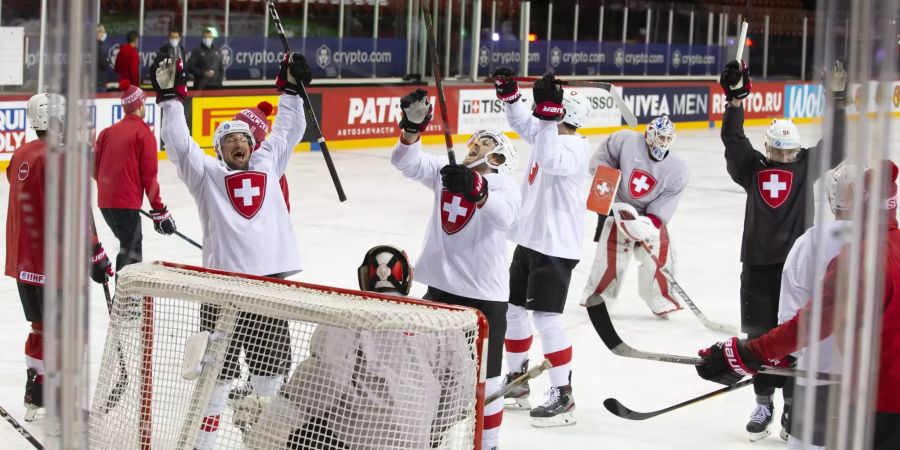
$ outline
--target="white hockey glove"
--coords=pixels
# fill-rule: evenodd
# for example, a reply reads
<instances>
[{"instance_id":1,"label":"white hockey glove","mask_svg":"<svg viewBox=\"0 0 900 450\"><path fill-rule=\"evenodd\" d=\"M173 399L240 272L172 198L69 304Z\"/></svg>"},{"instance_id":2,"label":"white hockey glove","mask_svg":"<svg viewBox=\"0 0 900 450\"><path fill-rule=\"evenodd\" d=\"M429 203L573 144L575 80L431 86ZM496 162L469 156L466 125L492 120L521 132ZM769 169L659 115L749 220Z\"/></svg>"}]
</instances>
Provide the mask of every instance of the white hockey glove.
<instances>
[{"instance_id":1,"label":"white hockey glove","mask_svg":"<svg viewBox=\"0 0 900 450\"><path fill-rule=\"evenodd\" d=\"M844 99L845 97L846 87L848 79L848 75L843 66L842 61L838 60L834 62L833 67L831 80L829 86L835 99Z\"/></svg>"}]
</instances>

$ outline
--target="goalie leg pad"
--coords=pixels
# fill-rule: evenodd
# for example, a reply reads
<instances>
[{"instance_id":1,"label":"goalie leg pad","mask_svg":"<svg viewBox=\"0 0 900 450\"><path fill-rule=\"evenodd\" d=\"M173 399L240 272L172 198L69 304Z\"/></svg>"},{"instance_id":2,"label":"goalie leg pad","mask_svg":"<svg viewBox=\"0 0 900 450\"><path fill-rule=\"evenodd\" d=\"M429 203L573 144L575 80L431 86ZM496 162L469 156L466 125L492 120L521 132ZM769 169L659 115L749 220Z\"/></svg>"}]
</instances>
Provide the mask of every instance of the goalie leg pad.
<instances>
[{"instance_id":1,"label":"goalie leg pad","mask_svg":"<svg viewBox=\"0 0 900 450\"><path fill-rule=\"evenodd\" d=\"M620 281L628 265L630 249L626 242L625 236L617 228L614 220L606 220L603 225L588 280L582 295L581 306L587 306L599 301L616 300L621 286Z\"/></svg>"},{"instance_id":2,"label":"goalie leg pad","mask_svg":"<svg viewBox=\"0 0 900 450\"><path fill-rule=\"evenodd\" d=\"M641 263L638 272L639 294L654 314L662 318L667 318L668 314L683 309L674 296L668 280L654 261L644 248L635 248L636 256ZM660 231L659 239L654 241L651 245L652 254L657 258L664 268L674 275L675 256L671 249L667 231L664 224Z\"/></svg>"}]
</instances>

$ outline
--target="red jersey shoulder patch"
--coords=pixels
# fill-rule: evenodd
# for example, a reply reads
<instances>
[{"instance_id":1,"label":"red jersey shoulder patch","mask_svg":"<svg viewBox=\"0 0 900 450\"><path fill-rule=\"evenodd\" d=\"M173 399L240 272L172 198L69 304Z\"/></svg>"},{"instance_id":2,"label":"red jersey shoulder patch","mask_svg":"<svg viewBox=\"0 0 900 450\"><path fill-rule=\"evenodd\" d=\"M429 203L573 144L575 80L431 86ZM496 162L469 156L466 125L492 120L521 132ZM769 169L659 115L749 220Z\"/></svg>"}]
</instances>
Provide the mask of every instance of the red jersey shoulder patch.
<instances>
[{"instance_id":1,"label":"red jersey shoulder patch","mask_svg":"<svg viewBox=\"0 0 900 450\"><path fill-rule=\"evenodd\" d=\"M657 181L649 173L639 169L633 169L628 182L629 192L632 198L637 199L641 198L649 194L657 184Z\"/></svg>"},{"instance_id":2,"label":"red jersey shoulder patch","mask_svg":"<svg viewBox=\"0 0 900 450\"><path fill-rule=\"evenodd\" d=\"M778 208L786 201L790 194L792 186L793 177L793 173L789 171L778 169L766 169L758 172L757 177L759 193L764 202L772 208Z\"/></svg>"},{"instance_id":3,"label":"red jersey shoulder patch","mask_svg":"<svg viewBox=\"0 0 900 450\"><path fill-rule=\"evenodd\" d=\"M19 167L17 171L17 180L22 181L26 180L30 173L30 167L28 163L29 162L23 162Z\"/></svg>"},{"instance_id":4,"label":"red jersey shoulder patch","mask_svg":"<svg viewBox=\"0 0 900 450\"><path fill-rule=\"evenodd\" d=\"M225 177L226 190L230 201L235 210L242 216L247 219L253 218L261 208L265 198L267 178L266 174L262 172L250 171L243 171Z\"/></svg>"},{"instance_id":5,"label":"red jersey shoulder patch","mask_svg":"<svg viewBox=\"0 0 900 450\"><path fill-rule=\"evenodd\" d=\"M535 161L532 166L529 172L528 176L528 180L529 186L533 184L535 180L539 170L539 164Z\"/></svg>"},{"instance_id":6,"label":"red jersey shoulder patch","mask_svg":"<svg viewBox=\"0 0 900 450\"><path fill-rule=\"evenodd\" d=\"M477 208L475 204L465 199L462 195L451 193L444 189L441 192L440 212L442 228L446 234L451 235L456 233L463 229L470 221L474 215Z\"/></svg>"}]
</instances>

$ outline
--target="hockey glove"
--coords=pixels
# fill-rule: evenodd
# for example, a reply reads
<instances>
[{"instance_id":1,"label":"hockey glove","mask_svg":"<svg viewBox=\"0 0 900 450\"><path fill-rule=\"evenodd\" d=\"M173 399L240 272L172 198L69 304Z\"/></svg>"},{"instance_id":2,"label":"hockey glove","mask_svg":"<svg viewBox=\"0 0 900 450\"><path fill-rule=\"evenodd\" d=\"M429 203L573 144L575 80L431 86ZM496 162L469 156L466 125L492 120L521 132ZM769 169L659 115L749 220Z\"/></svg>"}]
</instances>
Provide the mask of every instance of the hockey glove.
<instances>
[{"instance_id":1,"label":"hockey glove","mask_svg":"<svg viewBox=\"0 0 900 450\"><path fill-rule=\"evenodd\" d=\"M432 112L433 110L425 90L421 89L417 90L403 97L400 103L402 111L402 117L399 126L403 131L414 134L421 133L425 131L433 116Z\"/></svg>"},{"instance_id":2,"label":"hockey glove","mask_svg":"<svg viewBox=\"0 0 900 450\"><path fill-rule=\"evenodd\" d=\"M747 340L733 337L705 349L700 350L698 354L703 360L696 368L698 375L705 379L727 385L735 384L745 376L752 376L757 374L762 367L763 361L752 354L747 345Z\"/></svg>"},{"instance_id":3,"label":"hockey glove","mask_svg":"<svg viewBox=\"0 0 900 450\"><path fill-rule=\"evenodd\" d=\"M726 95L726 101L730 101L734 99L742 99L748 96L752 88L752 83L749 74L749 68L746 61L736 62L738 61L730 61L725 67L720 77L720 85L723 89Z\"/></svg>"},{"instance_id":4,"label":"hockey glove","mask_svg":"<svg viewBox=\"0 0 900 450\"><path fill-rule=\"evenodd\" d=\"M511 69L506 67L502 67L495 70L492 75L493 77L497 98L509 104L514 103L520 99L521 95L517 83L513 78L515 72Z\"/></svg>"},{"instance_id":5,"label":"hockey glove","mask_svg":"<svg viewBox=\"0 0 900 450\"><path fill-rule=\"evenodd\" d=\"M556 121L564 115L564 109L562 105L563 93L562 87L556 83L554 76L548 73L541 79L534 83L533 90L535 108L532 115L542 120Z\"/></svg>"},{"instance_id":6,"label":"hockey glove","mask_svg":"<svg viewBox=\"0 0 900 450\"><path fill-rule=\"evenodd\" d=\"M845 100L848 75L843 66L842 61L838 60L834 62L829 86L833 96L834 100L839 101Z\"/></svg>"},{"instance_id":7,"label":"hockey glove","mask_svg":"<svg viewBox=\"0 0 900 450\"><path fill-rule=\"evenodd\" d=\"M111 264L101 244L97 243L94 247L91 262L92 262L91 277L93 281L101 284L107 282L109 278L114 277L114 272Z\"/></svg>"},{"instance_id":8,"label":"hockey glove","mask_svg":"<svg viewBox=\"0 0 900 450\"><path fill-rule=\"evenodd\" d=\"M150 68L150 75L151 83L156 93L157 99L157 103L173 99L183 100L187 95L186 76L183 69L183 63L181 59L174 60L165 53L160 53Z\"/></svg>"},{"instance_id":9,"label":"hockey glove","mask_svg":"<svg viewBox=\"0 0 900 450\"><path fill-rule=\"evenodd\" d=\"M154 223L154 228L156 232L166 235L170 235L174 233L177 228L174 221L166 207L164 206L160 209L151 210L150 215Z\"/></svg>"},{"instance_id":10,"label":"hockey glove","mask_svg":"<svg viewBox=\"0 0 900 450\"><path fill-rule=\"evenodd\" d=\"M312 78L310 70L303 55L295 52L290 55L290 59L286 54L281 64L279 73L276 79L276 85L279 91L282 91L290 95L299 95L300 89L299 85L308 86Z\"/></svg>"},{"instance_id":11,"label":"hockey glove","mask_svg":"<svg viewBox=\"0 0 900 450\"><path fill-rule=\"evenodd\" d=\"M487 179L471 169L461 165L446 165L440 171L442 184L447 191L452 193L463 194L463 197L470 202L477 203L484 199L488 194L488 183Z\"/></svg>"}]
</instances>

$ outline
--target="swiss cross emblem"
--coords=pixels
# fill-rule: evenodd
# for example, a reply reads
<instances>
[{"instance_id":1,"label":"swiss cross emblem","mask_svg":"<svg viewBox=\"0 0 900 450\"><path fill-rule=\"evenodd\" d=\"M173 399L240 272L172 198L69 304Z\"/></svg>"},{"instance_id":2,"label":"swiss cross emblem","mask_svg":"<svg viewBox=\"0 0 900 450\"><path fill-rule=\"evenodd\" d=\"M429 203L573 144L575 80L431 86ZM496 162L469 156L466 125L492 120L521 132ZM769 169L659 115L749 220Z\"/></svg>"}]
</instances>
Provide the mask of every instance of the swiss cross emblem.
<instances>
[{"instance_id":1,"label":"swiss cross emblem","mask_svg":"<svg viewBox=\"0 0 900 450\"><path fill-rule=\"evenodd\" d=\"M228 197L236 211L242 216L247 219L254 217L260 209L265 198L267 177L265 173L252 171L245 171L230 175L224 178Z\"/></svg>"},{"instance_id":2,"label":"swiss cross emblem","mask_svg":"<svg viewBox=\"0 0 900 450\"><path fill-rule=\"evenodd\" d=\"M528 175L528 179L529 185L533 184L536 178L537 174L539 170L539 166L537 162L534 162L530 170Z\"/></svg>"},{"instance_id":3,"label":"swiss cross emblem","mask_svg":"<svg viewBox=\"0 0 900 450\"><path fill-rule=\"evenodd\" d=\"M651 192L658 182L648 173L639 169L634 169L631 174L629 180L629 191L632 198L637 199L644 197Z\"/></svg>"},{"instance_id":4,"label":"swiss cross emblem","mask_svg":"<svg viewBox=\"0 0 900 450\"><path fill-rule=\"evenodd\" d=\"M789 171L777 169L768 169L758 172L757 176L759 192L763 200L772 208L778 208L786 201L789 196L792 187L793 173Z\"/></svg>"},{"instance_id":5,"label":"swiss cross emblem","mask_svg":"<svg viewBox=\"0 0 900 450\"><path fill-rule=\"evenodd\" d=\"M595 186L595 194L598 198L602 198L607 197L611 190L611 189L607 181L605 180Z\"/></svg>"},{"instance_id":6,"label":"swiss cross emblem","mask_svg":"<svg viewBox=\"0 0 900 450\"><path fill-rule=\"evenodd\" d=\"M451 193L446 190L442 190L441 195L440 209L441 219L441 225L444 231L449 235L455 234L467 225L475 213L476 208L475 204L463 198L462 195Z\"/></svg>"}]
</instances>

